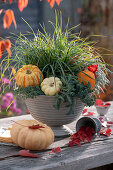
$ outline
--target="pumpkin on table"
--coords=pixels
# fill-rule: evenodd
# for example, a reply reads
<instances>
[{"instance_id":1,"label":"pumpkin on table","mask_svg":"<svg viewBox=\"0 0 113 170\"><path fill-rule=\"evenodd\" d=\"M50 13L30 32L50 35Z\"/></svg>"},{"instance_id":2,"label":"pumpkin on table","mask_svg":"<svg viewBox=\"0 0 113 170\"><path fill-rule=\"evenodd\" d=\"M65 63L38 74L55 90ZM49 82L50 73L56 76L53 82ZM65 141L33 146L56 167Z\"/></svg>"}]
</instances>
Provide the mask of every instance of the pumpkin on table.
<instances>
[{"instance_id":1,"label":"pumpkin on table","mask_svg":"<svg viewBox=\"0 0 113 170\"><path fill-rule=\"evenodd\" d=\"M20 120L16 122L15 122L12 127L11 130L11 137L14 143L23 148L30 150L42 150L48 147L54 140L54 134L51 128L41 122L39 122L35 120ZM35 126L39 126L39 128L34 128L32 127L37 127ZM33 128L30 128L31 127Z\"/></svg>"},{"instance_id":2,"label":"pumpkin on table","mask_svg":"<svg viewBox=\"0 0 113 170\"><path fill-rule=\"evenodd\" d=\"M93 72L89 71L86 70L86 71L79 72L78 75L78 80L81 82L79 83L83 82L85 86L86 84L87 86L88 82L90 82L91 88L91 90L93 90L95 86L95 74Z\"/></svg>"},{"instance_id":3,"label":"pumpkin on table","mask_svg":"<svg viewBox=\"0 0 113 170\"><path fill-rule=\"evenodd\" d=\"M52 96L56 94L60 91L62 83L58 77L48 77L50 78L45 78L41 84L41 90L47 95Z\"/></svg>"},{"instance_id":4,"label":"pumpkin on table","mask_svg":"<svg viewBox=\"0 0 113 170\"><path fill-rule=\"evenodd\" d=\"M41 71L37 66L33 65L25 65L17 71L16 76L16 84L21 87L25 87L24 88L28 86L36 86L38 85L42 82L43 78L43 74L42 76Z\"/></svg>"}]
</instances>

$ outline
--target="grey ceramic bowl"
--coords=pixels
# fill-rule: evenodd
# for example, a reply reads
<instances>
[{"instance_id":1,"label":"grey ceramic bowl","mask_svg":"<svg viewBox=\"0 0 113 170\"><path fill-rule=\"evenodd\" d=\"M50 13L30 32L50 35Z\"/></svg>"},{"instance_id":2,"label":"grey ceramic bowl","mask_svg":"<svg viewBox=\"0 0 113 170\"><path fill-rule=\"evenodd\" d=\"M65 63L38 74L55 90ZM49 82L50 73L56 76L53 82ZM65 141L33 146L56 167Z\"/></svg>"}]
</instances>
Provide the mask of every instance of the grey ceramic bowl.
<instances>
[{"instance_id":1,"label":"grey ceramic bowl","mask_svg":"<svg viewBox=\"0 0 113 170\"><path fill-rule=\"evenodd\" d=\"M27 98L25 101L26 104L28 109L33 117L35 119L42 122L47 124L47 125L55 127L56 126L60 126L71 123L73 121L77 119L80 115L84 107L84 105L81 101L80 99L76 98L76 102L74 114L67 115L69 109L70 108L66 107L67 103L62 104L60 109L58 110L53 107L53 106L55 103L55 96L51 96L41 95L34 98Z\"/></svg>"},{"instance_id":2,"label":"grey ceramic bowl","mask_svg":"<svg viewBox=\"0 0 113 170\"><path fill-rule=\"evenodd\" d=\"M100 116L105 116L107 113L110 107L110 105L109 105L105 107L100 106L96 105L95 105L97 112Z\"/></svg>"}]
</instances>

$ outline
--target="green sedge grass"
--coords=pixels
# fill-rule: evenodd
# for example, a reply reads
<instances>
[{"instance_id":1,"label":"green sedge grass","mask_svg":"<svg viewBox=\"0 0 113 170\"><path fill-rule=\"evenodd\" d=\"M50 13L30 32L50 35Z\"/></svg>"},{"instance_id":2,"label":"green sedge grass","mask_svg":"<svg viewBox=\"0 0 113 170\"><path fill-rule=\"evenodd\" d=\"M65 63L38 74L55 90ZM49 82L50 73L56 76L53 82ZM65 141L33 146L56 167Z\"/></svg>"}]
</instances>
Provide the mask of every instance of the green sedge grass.
<instances>
[{"instance_id":1,"label":"green sedge grass","mask_svg":"<svg viewBox=\"0 0 113 170\"><path fill-rule=\"evenodd\" d=\"M71 80L74 80L79 89L78 97L81 96L83 92L87 94L91 93L90 88L90 84L86 87L82 84L80 87L77 74L82 71L90 65L93 64L99 64L97 72L98 76L96 79L96 83L93 92L99 93L100 90L103 90L103 86L105 89L105 85L109 83L107 76L107 72L111 71L105 66L111 66L105 62L102 57L98 52L98 49L95 48L95 42L88 41L88 37L84 38L80 38L80 34L72 34L71 31L76 28L76 26L68 30L68 23L64 32L62 29L62 17L60 17L60 23L56 14L56 23L49 22L54 28L53 34L47 33L44 25L40 27L42 27L43 33L38 30L36 34L30 25L23 19L30 28L32 32L31 33L34 37L33 39L29 40L26 35L30 35L30 31L25 34L16 35L12 34L11 38L15 39L15 44L12 45L13 56L9 58L5 58L0 64L1 68L1 79L5 73L8 68L13 66L16 71L24 65L32 64L38 66L45 78L50 76L59 77L63 82L62 93L57 95L57 107L59 104L59 99L61 102L67 100L72 105L72 99L75 94L70 90L74 88ZM30 87L32 88L23 88L25 89L18 88L17 93L23 93L27 97L27 91L30 90L29 95L31 97L35 96L35 91L39 90L37 94L42 94L40 87L38 88ZM89 101L90 95L88 99L81 98L86 104L91 105ZM15 83L14 78L11 71L10 77L13 83ZM73 57L77 57L74 60ZM67 88L67 93L66 91Z\"/></svg>"}]
</instances>

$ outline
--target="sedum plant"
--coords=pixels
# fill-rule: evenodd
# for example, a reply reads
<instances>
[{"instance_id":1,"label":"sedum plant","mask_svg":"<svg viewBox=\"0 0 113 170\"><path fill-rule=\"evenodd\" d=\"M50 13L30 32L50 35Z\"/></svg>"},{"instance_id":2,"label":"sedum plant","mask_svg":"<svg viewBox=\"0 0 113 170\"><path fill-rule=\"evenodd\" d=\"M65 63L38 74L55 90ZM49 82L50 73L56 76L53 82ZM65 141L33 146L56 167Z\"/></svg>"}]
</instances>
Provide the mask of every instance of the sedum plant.
<instances>
[{"instance_id":1,"label":"sedum plant","mask_svg":"<svg viewBox=\"0 0 113 170\"><path fill-rule=\"evenodd\" d=\"M62 18L59 23L56 15L56 23L51 23L54 29L53 34L47 33L45 27L42 25L43 33L38 30L36 34L33 31L34 38L31 40L27 39L27 36L20 34L20 36L17 36L12 50L14 54L12 58L5 59L2 63L2 68L5 68L6 61L8 64L8 66L12 66L17 71L24 66L30 65L36 66L40 69L41 73L39 74L40 78L40 82L34 86L35 85L28 85L23 87L19 85L17 88L13 88L16 94L21 94L22 96L27 98L30 97L32 98L38 95L46 95L45 91L42 88L42 75L44 80L46 78L54 77L54 84L57 89L55 77L56 77L62 82L58 84L61 89L54 94L52 93L56 97L56 101L54 107L59 109L62 102L67 102L70 109L69 113L73 113L75 96L76 97L80 98L82 102L89 106L93 105L95 101L95 94L99 93L99 91L106 87L104 86L110 82L107 78L107 73L110 70L106 68L106 64L101 56L98 52L98 49L95 49L95 42L90 42L86 39L80 38L80 36L76 34L71 34L72 29L68 29L68 26L63 32L62 27ZM21 85L21 81L26 81L24 77L20 80L16 73L16 84L18 85L17 78ZM11 70L10 79L15 83L15 81Z\"/></svg>"}]
</instances>

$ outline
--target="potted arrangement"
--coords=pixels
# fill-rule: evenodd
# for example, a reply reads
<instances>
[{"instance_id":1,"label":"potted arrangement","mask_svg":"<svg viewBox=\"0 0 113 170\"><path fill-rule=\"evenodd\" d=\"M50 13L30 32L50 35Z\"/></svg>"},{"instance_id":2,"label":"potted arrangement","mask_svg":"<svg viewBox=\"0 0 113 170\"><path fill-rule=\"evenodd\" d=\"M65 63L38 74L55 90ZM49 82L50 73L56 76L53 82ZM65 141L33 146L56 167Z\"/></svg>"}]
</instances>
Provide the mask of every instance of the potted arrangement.
<instances>
[{"instance_id":1,"label":"potted arrangement","mask_svg":"<svg viewBox=\"0 0 113 170\"><path fill-rule=\"evenodd\" d=\"M61 126L70 123L78 117L81 113L84 107L84 104L88 106L92 106L95 102L95 94L102 90L105 86L109 82L107 78L107 72L110 71L106 68L106 64L94 46L95 43L86 41L86 40L79 37L79 35L71 33L72 29L68 29L62 30L62 22L58 23L58 20L56 16L56 24L52 23L54 30L52 35L46 32L45 27L43 27L43 33L39 31L35 34L33 31L34 38L31 40L27 39L27 36L21 34L16 38L14 48L14 53L13 57L7 60L13 67L16 71L16 73L12 79L15 85L14 90L16 94L20 95L25 98L25 101L29 111L35 119L39 120L48 125L59 128ZM10 78L13 72L11 71Z\"/></svg>"}]
</instances>

